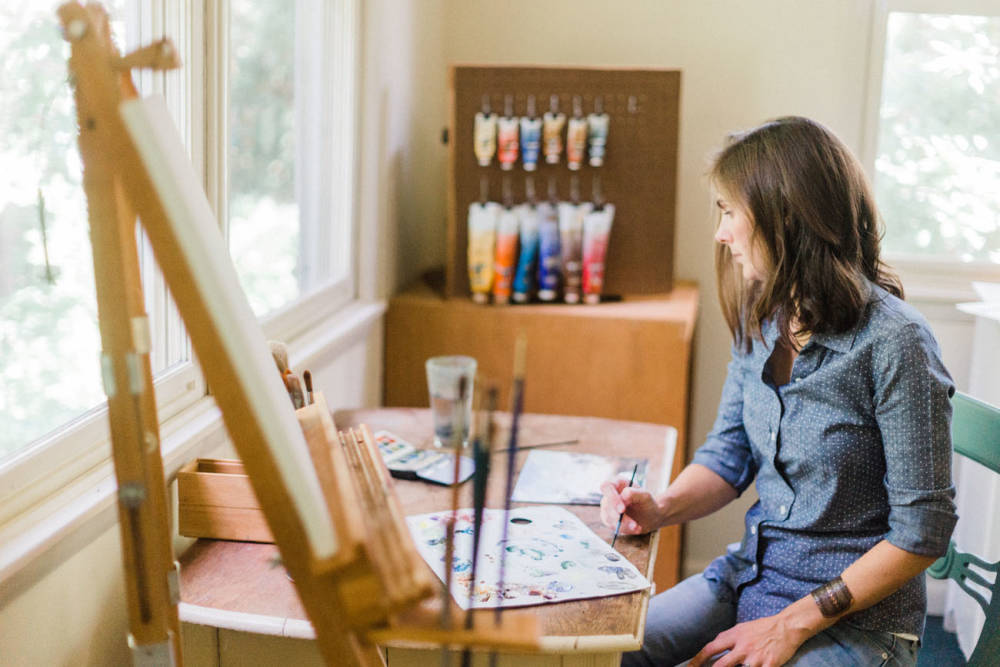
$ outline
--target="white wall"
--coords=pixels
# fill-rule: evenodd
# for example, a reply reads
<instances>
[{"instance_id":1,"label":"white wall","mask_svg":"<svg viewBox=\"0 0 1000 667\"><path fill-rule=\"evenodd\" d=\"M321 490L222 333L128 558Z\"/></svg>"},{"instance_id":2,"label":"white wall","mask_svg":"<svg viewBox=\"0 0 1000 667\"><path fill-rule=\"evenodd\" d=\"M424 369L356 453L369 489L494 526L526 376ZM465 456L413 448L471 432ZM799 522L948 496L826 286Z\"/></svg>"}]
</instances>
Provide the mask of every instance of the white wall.
<instances>
[{"instance_id":1,"label":"white wall","mask_svg":"<svg viewBox=\"0 0 1000 667\"><path fill-rule=\"evenodd\" d=\"M445 0L440 45L445 63L641 66L670 67L682 69L675 277L695 281L701 286L701 314L696 333L689 452L700 443L712 425L730 343L715 297L709 196L703 176L710 156L728 131L752 126L770 117L793 114L808 115L828 125L859 154L861 149L868 61L868 39L873 0L754 0L701 0L697 2L650 0L610 3L599 0L507 0ZM447 79L444 69L435 70L430 59L414 95L420 134L413 137L413 160L427 170L419 175L419 187L431 189L405 201L399 237L420 242L400 247L399 282L411 280L424 269L444 263L445 222L441 207L446 191L445 148L423 136L446 124ZM691 524L686 531L685 571L697 571L742 533L742 514L752 501L752 491L721 513ZM961 340L945 350L964 372ZM957 324L959 334L968 330L968 322ZM608 145L614 151L613 125Z\"/></svg>"}]
</instances>

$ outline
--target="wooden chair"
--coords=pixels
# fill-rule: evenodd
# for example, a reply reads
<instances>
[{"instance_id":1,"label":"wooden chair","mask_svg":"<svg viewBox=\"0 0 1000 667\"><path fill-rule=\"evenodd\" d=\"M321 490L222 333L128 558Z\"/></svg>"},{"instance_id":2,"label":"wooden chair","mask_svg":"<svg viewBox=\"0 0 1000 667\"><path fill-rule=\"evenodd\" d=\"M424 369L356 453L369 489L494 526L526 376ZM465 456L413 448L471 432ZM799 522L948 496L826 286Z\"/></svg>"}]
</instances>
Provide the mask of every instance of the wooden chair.
<instances>
[{"instance_id":1,"label":"wooden chair","mask_svg":"<svg viewBox=\"0 0 1000 667\"><path fill-rule=\"evenodd\" d=\"M952 578L963 591L974 599L985 612L986 621L968 664L975 666L1000 665L1000 562L990 563L974 555L960 552L952 540L946 554L929 568L928 575L938 579ZM956 393L952 400L953 410L952 433L953 445L956 452L985 466L994 472L1000 474L1000 408L979 401L961 393ZM988 592L989 599L970 585L970 581ZM996 579L991 583L981 572L993 573Z\"/></svg>"}]
</instances>

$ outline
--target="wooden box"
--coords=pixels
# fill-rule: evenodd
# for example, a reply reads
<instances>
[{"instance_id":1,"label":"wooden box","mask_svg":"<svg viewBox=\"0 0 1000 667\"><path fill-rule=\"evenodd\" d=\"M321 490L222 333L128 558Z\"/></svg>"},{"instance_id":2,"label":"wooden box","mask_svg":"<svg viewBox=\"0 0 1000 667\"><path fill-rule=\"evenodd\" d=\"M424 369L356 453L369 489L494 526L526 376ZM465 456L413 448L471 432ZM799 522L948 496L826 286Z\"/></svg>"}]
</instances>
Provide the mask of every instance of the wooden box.
<instances>
[{"instance_id":1,"label":"wooden box","mask_svg":"<svg viewBox=\"0 0 1000 667\"><path fill-rule=\"evenodd\" d=\"M220 539L272 543L274 539L241 461L230 459L198 459L188 462L177 473L178 493L179 533L187 537Z\"/></svg>"},{"instance_id":2,"label":"wooden box","mask_svg":"<svg viewBox=\"0 0 1000 667\"><path fill-rule=\"evenodd\" d=\"M595 175L599 175L603 197L617 207L609 241L603 293L614 295L644 295L670 292L673 282L673 265L680 85L680 70L518 66L460 66L452 67L449 157L449 189L446 288L447 297L468 297L467 224L469 205L480 198L481 177L488 177L490 199L500 202L505 178L509 178L515 203L525 202L525 177L532 174L539 199L546 198L549 179L554 178L559 199L569 200L571 176L578 174L581 200L591 200ZM604 111L611 117L604 166L592 167L585 162L579 171L569 171L564 152L560 163L551 165L540 159L536 172L526 172L519 161L511 171L502 171L495 157L489 167L479 167L473 148L474 118L487 96L492 110L503 116L505 96L513 95L514 115L525 115L528 95L534 95L538 117L548 110L551 95L557 96L560 111L570 117L574 96L581 97L584 116L594 110L596 96L601 98Z\"/></svg>"}]
</instances>

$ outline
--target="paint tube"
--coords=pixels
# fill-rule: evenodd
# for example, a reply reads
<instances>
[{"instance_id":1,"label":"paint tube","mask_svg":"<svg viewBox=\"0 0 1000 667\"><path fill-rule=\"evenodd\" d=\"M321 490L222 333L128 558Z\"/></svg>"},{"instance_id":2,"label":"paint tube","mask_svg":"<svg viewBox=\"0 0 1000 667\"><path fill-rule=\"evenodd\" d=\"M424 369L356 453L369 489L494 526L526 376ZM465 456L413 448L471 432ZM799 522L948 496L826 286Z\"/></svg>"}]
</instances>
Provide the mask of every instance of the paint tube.
<instances>
[{"instance_id":1,"label":"paint tube","mask_svg":"<svg viewBox=\"0 0 1000 667\"><path fill-rule=\"evenodd\" d=\"M512 288L512 283L517 257L519 218L517 210L513 208L503 208L498 217L494 260L493 295L495 304L506 304L510 299Z\"/></svg>"},{"instance_id":2,"label":"paint tube","mask_svg":"<svg viewBox=\"0 0 1000 667\"><path fill-rule=\"evenodd\" d=\"M534 285L535 268L539 247L539 208L528 204L517 207L520 227L520 250L518 263L513 285L512 299L518 303L524 303L528 301Z\"/></svg>"},{"instance_id":3,"label":"paint tube","mask_svg":"<svg viewBox=\"0 0 1000 667\"><path fill-rule=\"evenodd\" d=\"M585 303L599 303L604 281L605 260L610 233L615 211L614 204L605 204L601 209L591 211L583 219L583 299Z\"/></svg>"},{"instance_id":4,"label":"paint tube","mask_svg":"<svg viewBox=\"0 0 1000 667\"><path fill-rule=\"evenodd\" d=\"M486 303L492 286L494 251L497 223L501 209L500 203L492 202L482 204L477 202L470 205L468 223L468 267L472 299L478 303Z\"/></svg>"},{"instance_id":5,"label":"paint tube","mask_svg":"<svg viewBox=\"0 0 1000 667\"><path fill-rule=\"evenodd\" d=\"M569 123L567 133L566 150L567 154L567 167L571 170L579 170L583 161L586 148L587 138L587 119L583 117L574 117L569 119Z\"/></svg>"},{"instance_id":6,"label":"paint tube","mask_svg":"<svg viewBox=\"0 0 1000 667\"><path fill-rule=\"evenodd\" d=\"M606 113L598 113L596 112L589 115L587 121L587 138L589 158L589 164L593 167L599 167L603 165L609 125L609 115Z\"/></svg>"},{"instance_id":7,"label":"paint tube","mask_svg":"<svg viewBox=\"0 0 1000 667\"><path fill-rule=\"evenodd\" d=\"M538 118L533 118L525 116L520 119L520 134L522 163L525 171L536 171L540 148L540 141L542 120Z\"/></svg>"},{"instance_id":8,"label":"paint tube","mask_svg":"<svg viewBox=\"0 0 1000 667\"><path fill-rule=\"evenodd\" d=\"M564 299L566 303L578 303L580 299L582 260L583 219L592 209L592 204L588 202L577 204L569 202L560 202L558 206L558 212L563 278Z\"/></svg>"},{"instance_id":9,"label":"paint tube","mask_svg":"<svg viewBox=\"0 0 1000 667\"><path fill-rule=\"evenodd\" d=\"M505 117L498 119L498 160L503 170L511 170L516 162L518 157L519 149L518 128L520 120L516 117Z\"/></svg>"},{"instance_id":10,"label":"paint tube","mask_svg":"<svg viewBox=\"0 0 1000 667\"><path fill-rule=\"evenodd\" d=\"M541 301L554 301L558 293L561 273L561 258L557 207L549 202L538 203L539 237L538 284L538 296Z\"/></svg>"},{"instance_id":11,"label":"paint tube","mask_svg":"<svg viewBox=\"0 0 1000 667\"><path fill-rule=\"evenodd\" d=\"M546 163L550 164L554 164L558 163L563 149L562 136L562 131L566 121L565 115L554 110L544 113L542 127L543 147Z\"/></svg>"},{"instance_id":12,"label":"paint tube","mask_svg":"<svg viewBox=\"0 0 1000 667\"><path fill-rule=\"evenodd\" d=\"M497 147L497 113L485 113L481 111L475 115L474 132L474 150L479 166L489 166Z\"/></svg>"}]
</instances>

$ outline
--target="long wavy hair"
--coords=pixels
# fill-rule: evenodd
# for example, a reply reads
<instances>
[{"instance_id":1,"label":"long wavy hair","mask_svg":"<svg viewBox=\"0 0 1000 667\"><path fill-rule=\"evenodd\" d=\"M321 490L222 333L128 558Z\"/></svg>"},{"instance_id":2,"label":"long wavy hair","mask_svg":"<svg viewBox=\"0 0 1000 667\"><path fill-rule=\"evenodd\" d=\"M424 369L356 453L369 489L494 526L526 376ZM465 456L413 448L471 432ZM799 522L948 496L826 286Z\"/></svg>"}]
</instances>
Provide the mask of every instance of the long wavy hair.
<instances>
[{"instance_id":1,"label":"long wavy hair","mask_svg":"<svg viewBox=\"0 0 1000 667\"><path fill-rule=\"evenodd\" d=\"M720 305L735 342L749 352L753 338L760 339L763 320L776 317L781 339L789 344L793 335L843 332L854 327L863 315L869 292L869 280L902 299L904 290L896 274L879 258L883 228L870 185L858 160L834 134L821 124L803 117L783 117L743 132L733 133L713 160L709 173L714 188L749 217L752 225L751 242L766 265L762 281L746 282L733 261L729 247L718 243L715 259ZM798 324L792 332L792 319Z\"/></svg>"}]
</instances>

